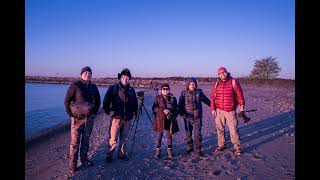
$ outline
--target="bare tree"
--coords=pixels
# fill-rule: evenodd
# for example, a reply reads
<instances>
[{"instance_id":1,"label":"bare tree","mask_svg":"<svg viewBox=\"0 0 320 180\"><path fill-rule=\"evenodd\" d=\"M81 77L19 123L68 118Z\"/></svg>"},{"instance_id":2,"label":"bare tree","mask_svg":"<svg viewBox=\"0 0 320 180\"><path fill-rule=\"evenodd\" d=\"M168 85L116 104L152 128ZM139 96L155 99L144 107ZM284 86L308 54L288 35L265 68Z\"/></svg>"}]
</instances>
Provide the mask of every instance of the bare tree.
<instances>
[{"instance_id":1,"label":"bare tree","mask_svg":"<svg viewBox=\"0 0 320 180\"><path fill-rule=\"evenodd\" d=\"M275 57L269 56L271 57L267 57L260 60L256 60L254 66L253 70L251 71L250 78L268 80L276 78L281 70Z\"/></svg>"}]
</instances>

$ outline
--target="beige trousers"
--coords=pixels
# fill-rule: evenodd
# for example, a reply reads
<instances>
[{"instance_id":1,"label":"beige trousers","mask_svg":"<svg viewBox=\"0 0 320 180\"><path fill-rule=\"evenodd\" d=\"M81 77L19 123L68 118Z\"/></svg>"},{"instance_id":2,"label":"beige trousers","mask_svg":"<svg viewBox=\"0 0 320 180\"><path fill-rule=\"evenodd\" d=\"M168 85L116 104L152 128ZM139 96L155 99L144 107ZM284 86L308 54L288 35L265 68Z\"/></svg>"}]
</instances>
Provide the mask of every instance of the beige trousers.
<instances>
[{"instance_id":1,"label":"beige trousers","mask_svg":"<svg viewBox=\"0 0 320 180\"><path fill-rule=\"evenodd\" d=\"M80 158L81 162L88 160L87 154L89 149L89 145L90 135L91 135L94 123L94 116L91 116L87 118L82 120L75 120L72 116L71 121L71 134L69 160L69 165L70 169L77 167L78 154L80 150Z\"/></svg>"},{"instance_id":2,"label":"beige trousers","mask_svg":"<svg viewBox=\"0 0 320 180\"><path fill-rule=\"evenodd\" d=\"M109 140L107 148L107 152L108 154L112 154L115 150L115 148L117 144L118 136L120 140L118 152L121 155L125 154L125 147L127 143L128 139L129 132L131 125L131 121L123 121L120 119L113 118L110 124L109 133Z\"/></svg>"},{"instance_id":3,"label":"beige trousers","mask_svg":"<svg viewBox=\"0 0 320 180\"><path fill-rule=\"evenodd\" d=\"M218 109L216 110L217 114L215 119L216 129L217 129L218 145L220 147L224 147L225 145L225 123L227 122L228 127L230 132L231 142L232 142L235 149L237 149L241 148L240 141L240 139L237 126L238 125L238 121L236 115L236 111L232 111L228 112Z\"/></svg>"}]
</instances>

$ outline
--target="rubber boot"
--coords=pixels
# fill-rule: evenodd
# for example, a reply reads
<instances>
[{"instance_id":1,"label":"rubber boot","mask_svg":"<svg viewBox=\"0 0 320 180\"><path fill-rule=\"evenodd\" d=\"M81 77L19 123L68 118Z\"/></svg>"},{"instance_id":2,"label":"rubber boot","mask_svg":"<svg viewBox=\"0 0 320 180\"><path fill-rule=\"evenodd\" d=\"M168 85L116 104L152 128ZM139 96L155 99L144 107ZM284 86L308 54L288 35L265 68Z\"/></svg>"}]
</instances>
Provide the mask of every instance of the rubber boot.
<instances>
[{"instance_id":1,"label":"rubber boot","mask_svg":"<svg viewBox=\"0 0 320 180\"><path fill-rule=\"evenodd\" d=\"M173 157L172 152L172 148L167 148L167 151L168 159L172 159Z\"/></svg>"},{"instance_id":2,"label":"rubber boot","mask_svg":"<svg viewBox=\"0 0 320 180\"><path fill-rule=\"evenodd\" d=\"M158 159L159 158L160 158L161 149L160 148L156 148L155 151L154 158Z\"/></svg>"}]
</instances>

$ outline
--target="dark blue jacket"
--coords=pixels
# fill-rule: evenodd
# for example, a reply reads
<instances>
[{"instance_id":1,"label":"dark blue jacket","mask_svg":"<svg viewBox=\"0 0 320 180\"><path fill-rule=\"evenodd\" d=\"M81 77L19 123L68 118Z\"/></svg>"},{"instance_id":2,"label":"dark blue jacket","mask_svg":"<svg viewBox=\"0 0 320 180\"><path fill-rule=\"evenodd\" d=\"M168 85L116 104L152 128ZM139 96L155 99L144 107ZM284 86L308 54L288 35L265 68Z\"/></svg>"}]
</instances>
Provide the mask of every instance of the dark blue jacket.
<instances>
[{"instance_id":1,"label":"dark blue jacket","mask_svg":"<svg viewBox=\"0 0 320 180\"><path fill-rule=\"evenodd\" d=\"M134 88L132 87L128 84L124 87L120 82L118 83L110 86L107 91L104 98L103 103L103 107L104 111L108 114L112 111L114 112L113 117L117 117L117 116L124 120L130 120L134 117L132 116L137 114L138 104L138 102Z\"/></svg>"}]
</instances>

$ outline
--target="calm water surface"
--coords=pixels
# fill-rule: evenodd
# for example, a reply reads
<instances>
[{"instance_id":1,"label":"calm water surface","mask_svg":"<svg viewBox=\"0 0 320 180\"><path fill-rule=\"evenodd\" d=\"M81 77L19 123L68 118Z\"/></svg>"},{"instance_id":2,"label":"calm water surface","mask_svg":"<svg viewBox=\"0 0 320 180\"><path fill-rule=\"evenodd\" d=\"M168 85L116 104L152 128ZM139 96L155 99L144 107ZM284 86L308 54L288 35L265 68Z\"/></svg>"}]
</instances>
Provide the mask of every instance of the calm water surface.
<instances>
[{"instance_id":1,"label":"calm water surface","mask_svg":"<svg viewBox=\"0 0 320 180\"><path fill-rule=\"evenodd\" d=\"M65 122L69 121L67 113L65 111L64 102L64 98L68 88L71 85L59 84L53 84L31 83L25 83L25 137L27 138L36 133L40 131L56 125ZM98 87L101 98L101 103L102 101L107 89L106 87Z\"/></svg>"}]
</instances>

